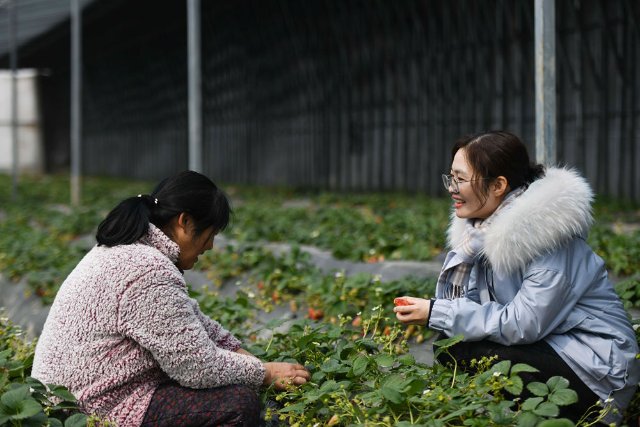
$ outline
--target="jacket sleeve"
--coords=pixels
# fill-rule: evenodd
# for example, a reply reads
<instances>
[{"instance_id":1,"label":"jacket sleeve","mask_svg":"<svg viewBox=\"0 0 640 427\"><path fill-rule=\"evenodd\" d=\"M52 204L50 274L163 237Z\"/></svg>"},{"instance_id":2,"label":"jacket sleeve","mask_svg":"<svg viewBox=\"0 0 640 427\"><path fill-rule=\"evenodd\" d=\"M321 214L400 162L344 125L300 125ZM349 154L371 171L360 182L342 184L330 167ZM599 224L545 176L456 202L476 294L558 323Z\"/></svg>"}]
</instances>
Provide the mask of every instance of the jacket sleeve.
<instances>
[{"instance_id":1,"label":"jacket sleeve","mask_svg":"<svg viewBox=\"0 0 640 427\"><path fill-rule=\"evenodd\" d=\"M532 268L525 274L521 288L510 303L503 304L493 301L481 304L466 298L450 300L437 299L433 306L429 324L430 328L441 331L450 336L463 334L465 341L476 341L486 339L505 345L533 343L540 340L550 333L567 318L575 304L576 298L571 296L572 289L571 284L565 275L556 270L547 268Z\"/></svg>"},{"instance_id":2,"label":"jacket sleeve","mask_svg":"<svg viewBox=\"0 0 640 427\"><path fill-rule=\"evenodd\" d=\"M120 298L118 317L118 328L122 334L136 341L139 345L148 350L164 372L183 386L194 388L207 388L233 384L246 384L257 388L262 384L265 372L262 362L254 357L237 353L221 347L210 337L208 331L194 307L183 283L177 278L169 278L158 269L147 273L130 285Z\"/></svg>"},{"instance_id":3,"label":"jacket sleeve","mask_svg":"<svg viewBox=\"0 0 640 427\"><path fill-rule=\"evenodd\" d=\"M235 337L232 333L224 328L221 324L205 315L201 310L196 300L190 299L194 311L205 329L210 339L214 341L216 345L224 349L232 351L237 351L241 346L241 341Z\"/></svg>"}]
</instances>

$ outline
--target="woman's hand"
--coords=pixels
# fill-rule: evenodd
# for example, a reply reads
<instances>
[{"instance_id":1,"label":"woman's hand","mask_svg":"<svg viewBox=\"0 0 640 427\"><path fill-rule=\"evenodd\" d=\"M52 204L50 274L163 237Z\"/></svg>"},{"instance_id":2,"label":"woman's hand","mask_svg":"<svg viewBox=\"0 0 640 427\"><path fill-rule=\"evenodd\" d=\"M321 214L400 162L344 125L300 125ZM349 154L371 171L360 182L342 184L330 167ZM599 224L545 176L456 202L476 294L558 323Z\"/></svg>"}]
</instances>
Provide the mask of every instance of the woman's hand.
<instances>
[{"instance_id":1,"label":"woman's hand","mask_svg":"<svg viewBox=\"0 0 640 427\"><path fill-rule=\"evenodd\" d=\"M291 386L305 384L310 378L310 374L302 365L283 362L268 362L264 364L266 371L265 378L263 384L265 385L269 385L273 384L276 389L280 390L284 390Z\"/></svg>"},{"instance_id":2,"label":"woman's hand","mask_svg":"<svg viewBox=\"0 0 640 427\"><path fill-rule=\"evenodd\" d=\"M397 319L404 324L426 325L427 320L431 304L430 300L420 298L408 297L402 297L402 304L406 303L408 305L396 305L393 310L396 314Z\"/></svg>"}]
</instances>

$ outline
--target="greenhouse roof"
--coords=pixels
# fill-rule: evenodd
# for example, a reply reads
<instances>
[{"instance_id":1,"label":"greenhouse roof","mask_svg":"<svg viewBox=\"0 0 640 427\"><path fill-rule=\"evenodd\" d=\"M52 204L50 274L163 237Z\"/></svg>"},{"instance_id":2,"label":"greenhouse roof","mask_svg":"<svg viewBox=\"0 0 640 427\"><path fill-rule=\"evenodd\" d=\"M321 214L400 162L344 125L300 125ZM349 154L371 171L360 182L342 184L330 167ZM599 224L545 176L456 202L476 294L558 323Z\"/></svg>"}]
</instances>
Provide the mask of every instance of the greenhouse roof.
<instances>
[{"instance_id":1,"label":"greenhouse roof","mask_svg":"<svg viewBox=\"0 0 640 427\"><path fill-rule=\"evenodd\" d=\"M68 26L70 15L71 0L0 0L0 57L5 57L10 51L10 40L9 19L11 7L16 7L16 27L15 32L17 43L19 49L23 47L32 41L60 26ZM90 4L98 1L96 0L79 0L81 7L85 7Z\"/></svg>"}]
</instances>

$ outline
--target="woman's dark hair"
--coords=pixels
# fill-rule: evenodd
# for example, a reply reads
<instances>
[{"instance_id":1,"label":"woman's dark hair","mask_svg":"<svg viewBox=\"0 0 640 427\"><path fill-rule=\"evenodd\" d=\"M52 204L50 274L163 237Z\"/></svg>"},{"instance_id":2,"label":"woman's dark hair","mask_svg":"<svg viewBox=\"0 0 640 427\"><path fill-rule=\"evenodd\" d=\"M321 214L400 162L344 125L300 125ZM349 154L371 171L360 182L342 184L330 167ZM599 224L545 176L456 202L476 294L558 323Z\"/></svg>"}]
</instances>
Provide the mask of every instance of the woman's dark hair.
<instances>
[{"instance_id":1,"label":"woman's dark hair","mask_svg":"<svg viewBox=\"0 0 640 427\"><path fill-rule=\"evenodd\" d=\"M517 136L509 132L500 130L496 130L465 136L457 141L452 150L452 161L458 151L464 147L467 161L474 172L472 187L475 194L480 198L486 200L486 195L492 180L500 176L504 176L512 190L518 187L529 184L544 175L544 166L530 162L526 146Z\"/></svg>"},{"instance_id":2,"label":"woman's dark hair","mask_svg":"<svg viewBox=\"0 0 640 427\"><path fill-rule=\"evenodd\" d=\"M147 233L150 222L159 228L163 228L171 219L184 212L189 214L193 218L196 236L212 225L216 233L222 231L227 227L232 211L227 197L208 177L193 171L183 171L160 182L151 194L128 198L116 206L99 225L96 236L97 243L108 247L134 243Z\"/></svg>"}]
</instances>

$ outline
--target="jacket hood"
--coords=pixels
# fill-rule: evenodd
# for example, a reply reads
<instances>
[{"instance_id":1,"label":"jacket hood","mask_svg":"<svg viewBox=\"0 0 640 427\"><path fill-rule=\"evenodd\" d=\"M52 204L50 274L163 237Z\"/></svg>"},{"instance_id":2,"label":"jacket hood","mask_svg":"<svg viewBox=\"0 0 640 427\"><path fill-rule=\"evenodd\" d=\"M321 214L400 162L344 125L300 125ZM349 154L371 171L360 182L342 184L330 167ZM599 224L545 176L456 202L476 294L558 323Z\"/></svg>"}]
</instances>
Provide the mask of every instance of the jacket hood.
<instances>
[{"instance_id":1,"label":"jacket hood","mask_svg":"<svg viewBox=\"0 0 640 427\"><path fill-rule=\"evenodd\" d=\"M526 191L505 208L498 213L486 230L483 254L495 271L507 274L524 267L534 259L544 254L549 253L564 245L577 236L586 237L593 221L591 207L594 195L587 181L574 169L549 167L546 172L545 176L531 183ZM466 219L458 218L452 211L452 220L447 233L449 246L454 249L462 242Z\"/></svg>"}]
</instances>

